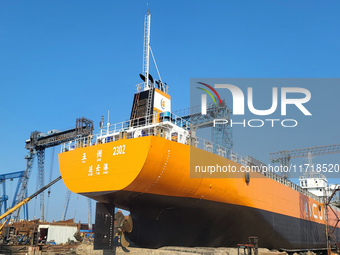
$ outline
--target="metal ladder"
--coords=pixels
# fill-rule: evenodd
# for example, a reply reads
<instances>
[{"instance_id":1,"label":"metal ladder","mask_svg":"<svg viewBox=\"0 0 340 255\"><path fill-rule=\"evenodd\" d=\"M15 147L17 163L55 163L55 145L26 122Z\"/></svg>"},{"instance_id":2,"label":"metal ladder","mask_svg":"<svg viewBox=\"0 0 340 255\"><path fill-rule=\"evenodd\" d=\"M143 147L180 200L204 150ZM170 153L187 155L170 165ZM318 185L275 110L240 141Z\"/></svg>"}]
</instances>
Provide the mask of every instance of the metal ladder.
<instances>
[{"instance_id":1,"label":"metal ladder","mask_svg":"<svg viewBox=\"0 0 340 255\"><path fill-rule=\"evenodd\" d=\"M137 92L134 104L133 113L131 120L132 120L136 119L137 111L139 107L139 100L140 94L140 90L137 91L139 92Z\"/></svg>"},{"instance_id":2,"label":"metal ladder","mask_svg":"<svg viewBox=\"0 0 340 255\"><path fill-rule=\"evenodd\" d=\"M152 116L151 118L152 112L152 106L153 92L154 90L151 84L150 83L150 87L148 95L148 99L146 115L146 124L151 124L152 122Z\"/></svg>"}]
</instances>

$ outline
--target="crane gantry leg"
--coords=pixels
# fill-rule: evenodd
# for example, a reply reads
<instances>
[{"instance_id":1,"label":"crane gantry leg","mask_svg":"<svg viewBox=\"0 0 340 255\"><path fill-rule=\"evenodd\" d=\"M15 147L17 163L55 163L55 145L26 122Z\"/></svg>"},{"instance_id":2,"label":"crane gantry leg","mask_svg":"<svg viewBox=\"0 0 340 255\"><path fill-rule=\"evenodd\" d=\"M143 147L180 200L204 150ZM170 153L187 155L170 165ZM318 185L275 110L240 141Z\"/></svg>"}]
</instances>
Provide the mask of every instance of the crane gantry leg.
<instances>
[{"instance_id":1,"label":"crane gantry leg","mask_svg":"<svg viewBox=\"0 0 340 255\"><path fill-rule=\"evenodd\" d=\"M3 191L2 195L3 194L0 198L0 215L2 214L1 211L2 205L4 208L4 212L6 212L7 208L7 204L8 196L6 194L6 182L5 180L1 180L1 183L3 187Z\"/></svg>"},{"instance_id":2,"label":"crane gantry leg","mask_svg":"<svg viewBox=\"0 0 340 255\"><path fill-rule=\"evenodd\" d=\"M91 198L87 198L88 208L88 226L89 230L92 230L92 205Z\"/></svg>"},{"instance_id":3,"label":"crane gantry leg","mask_svg":"<svg viewBox=\"0 0 340 255\"><path fill-rule=\"evenodd\" d=\"M230 154L233 147L232 136L232 131L230 125L216 125L216 126L212 128L212 133L213 141L214 143L222 146L228 149L226 152L227 153L226 157L228 158L232 158Z\"/></svg>"},{"instance_id":4,"label":"crane gantry leg","mask_svg":"<svg viewBox=\"0 0 340 255\"><path fill-rule=\"evenodd\" d=\"M45 150L43 147L42 149L38 149L37 153L38 161L38 165L39 183L39 189L43 187L44 187L44 174L45 156ZM44 193L43 191L40 195L40 211L41 209L40 217L40 221L43 222L45 221L44 212L45 208L44 203Z\"/></svg>"},{"instance_id":5,"label":"crane gantry leg","mask_svg":"<svg viewBox=\"0 0 340 255\"><path fill-rule=\"evenodd\" d=\"M71 192L68 188L66 191L65 201L62 215L61 220L66 220L66 216L69 204L70 198L72 193Z\"/></svg>"},{"instance_id":6,"label":"crane gantry leg","mask_svg":"<svg viewBox=\"0 0 340 255\"><path fill-rule=\"evenodd\" d=\"M30 149L28 154L26 157L26 169L21 179L21 187L20 191L17 196L17 198L13 200L12 207L19 203L25 199L27 195L27 190L28 182L30 175L32 171L34 158L35 158L36 151L34 149ZM14 218L15 221L18 221L20 212L20 206L17 210L15 215ZM28 213L27 211L26 216L28 219Z\"/></svg>"}]
</instances>

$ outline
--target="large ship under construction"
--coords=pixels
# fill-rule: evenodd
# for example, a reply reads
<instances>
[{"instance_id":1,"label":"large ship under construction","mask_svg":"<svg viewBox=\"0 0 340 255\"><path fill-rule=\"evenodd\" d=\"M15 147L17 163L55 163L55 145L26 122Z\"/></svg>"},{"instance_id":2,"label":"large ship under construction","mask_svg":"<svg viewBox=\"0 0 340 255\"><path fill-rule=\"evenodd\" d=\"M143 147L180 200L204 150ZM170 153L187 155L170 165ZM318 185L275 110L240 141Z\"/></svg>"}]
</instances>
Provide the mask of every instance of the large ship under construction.
<instances>
[{"instance_id":1,"label":"large ship under construction","mask_svg":"<svg viewBox=\"0 0 340 255\"><path fill-rule=\"evenodd\" d=\"M334 206L328 211L323 200L325 196L318 196L280 176L273 173L267 174L259 172L241 175L236 178L190 178L190 160L192 154L206 165L229 165L237 169L251 163L246 158L231 156L236 154L218 144L198 138L192 130L190 119L171 113L171 99L168 93L168 86L160 80L154 81L149 72L150 12L145 17L144 46L144 59L143 82L137 86L137 91L134 96L130 119L120 123L103 125L102 121L99 135L79 139L65 144L59 156L59 162L62 178L68 189L102 203L113 204L117 207L128 210L131 214L134 229L128 234L129 240L142 247L181 246L190 246L231 247L248 240L248 236L257 236L261 247L281 249L312 249L325 248L328 240L328 232L332 230L332 235L339 238L340 232L336 226L339 210Z\"/></svg>"}]
</instances>

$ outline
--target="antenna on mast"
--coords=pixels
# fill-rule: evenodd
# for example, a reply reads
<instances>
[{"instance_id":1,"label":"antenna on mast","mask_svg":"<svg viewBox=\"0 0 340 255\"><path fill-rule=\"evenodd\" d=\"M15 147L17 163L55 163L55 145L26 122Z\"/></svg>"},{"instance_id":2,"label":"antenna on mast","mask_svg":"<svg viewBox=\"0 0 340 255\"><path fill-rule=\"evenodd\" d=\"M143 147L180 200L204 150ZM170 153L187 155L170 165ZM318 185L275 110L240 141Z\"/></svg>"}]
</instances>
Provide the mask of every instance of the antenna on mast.
<instances>
[{"instance_id":1,"label":"antenna on mast","mask_svg":"<svg viewBox=\"0 0 340 255\"><path fill-rule=\"evenodd\" d=\"M147 5L147 14L145 15L144 30L144 36L143 55L143 75L145 76L144 85L144 91L150 89L149 82L149 63L150 43L150 27L151 15L149 11L148 4Z\"/></svg>"}]
</instances>

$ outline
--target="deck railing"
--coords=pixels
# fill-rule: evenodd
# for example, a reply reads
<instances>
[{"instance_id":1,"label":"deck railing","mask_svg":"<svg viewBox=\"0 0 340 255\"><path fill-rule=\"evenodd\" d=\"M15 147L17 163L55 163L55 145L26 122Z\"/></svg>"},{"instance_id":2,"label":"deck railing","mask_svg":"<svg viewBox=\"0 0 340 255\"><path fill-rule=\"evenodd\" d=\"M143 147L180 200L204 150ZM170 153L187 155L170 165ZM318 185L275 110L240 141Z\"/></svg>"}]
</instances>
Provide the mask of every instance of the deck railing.
<instances>
[{"instance_id":1,"label":"deck railing","mask_svg":"<svg viewBox=\"0 0 340 255\"><path fill-rule=\"evenodd\" d=\"M113 124L109 124L101 129L100 136L104 136L125 131L127 131L139 128L143 128L143 127L147 128L151 126L157 126L163 123L169 122L174 124L186 130L190 130L190 123L173 113L169 112L164 112L162 113L158 113L147 116L142 117Z\"/></svg>"},{"instance_id":2,"label":"deck railing","mask_svg":"<svg viewBox=\"0 0 340 255\"><path fill-rule=\"evenodd\" d=\"M87 137L79 138L67 143L62 144L61 148L61 152L63 152L75 149L81 147L96 145L100 143L105 143L118 140L123 138L128 139L135 138L143 136L155 135L165 137L165 133L168 132L167 138L171 140L170 134L171 126L166 124L170 123L179 127L186 131L190 131L190 123L186 120L173 113L169 112L165 112L161 113L158 113L143 117L134 119L112 124L109 124L100 129L100 133L95 135L91 137Z\"/></svg>"},{"instance_id":3,"label":"deck railing","mask_svg":"<svg viewBox=\"0 0 340 255\"><path fill-rule=\"evenodd\" d=\"M190 130L190 126L189 122L170 112L166 112L165 114L154 114L148 117L153 120L152 124L147 124L148 118L140 118L107 125L101 129L100 133L92 137L79 138L75 140L61 145L61 152L64 152L78 148L90 146L115 141L121 139L130 139L145 136L155 135L163 137L161 133L157 133L158 127L159 127L166 131L171 128L166 125L166 123L171 123L189 131ZM250 165L250 163L247 158L225 147L199 137L192 137L187 140L187 144L190 144L195 147L215 154L231 160L245 166ZM302 188L298 185L290 181L286 178L270 171L262 171L260 167L258 173L263 175L295 190L320 202L323 202L321 197L316 196L307 190ZM136 132L141 132L137 136ZM166 138L171 140L171 137Z\"/></svg>"}]
</instances>

